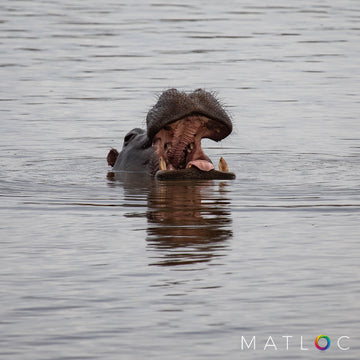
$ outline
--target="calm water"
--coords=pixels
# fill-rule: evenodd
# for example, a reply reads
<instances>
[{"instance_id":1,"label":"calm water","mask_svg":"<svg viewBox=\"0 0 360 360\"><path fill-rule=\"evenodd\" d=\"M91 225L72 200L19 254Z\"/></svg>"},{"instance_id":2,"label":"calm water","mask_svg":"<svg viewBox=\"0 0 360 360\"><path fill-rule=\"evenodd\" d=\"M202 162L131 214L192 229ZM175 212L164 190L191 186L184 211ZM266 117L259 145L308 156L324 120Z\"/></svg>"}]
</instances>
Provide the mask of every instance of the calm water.
<instances>
[{"instance_id":1,"label":"calm water","mask_svg":"<svg viewBox=\"0 0 360 360\"><path fill-rule=\"evenodd\" d=\"M0 358L5 360L88 359L359 359L360 349L360 220L360 4L358 0L252 1L184 1L2 0L0 6L0 247ZM235 129L231 136L220 144L205 140L203 146L216 164L221 155L237 175L236 181L180 182L161 183L136 177L113 181L107 179L106 154L111 147L120 148L124 134L133 127L144 125L145 115L162 90L172 87L189 90L201 87L216 91L232 115ZM313 340L323 333L331 339L331 348L320 353ZM255 341L248 350L244 342Z\"/></svg>"}]
</instances>

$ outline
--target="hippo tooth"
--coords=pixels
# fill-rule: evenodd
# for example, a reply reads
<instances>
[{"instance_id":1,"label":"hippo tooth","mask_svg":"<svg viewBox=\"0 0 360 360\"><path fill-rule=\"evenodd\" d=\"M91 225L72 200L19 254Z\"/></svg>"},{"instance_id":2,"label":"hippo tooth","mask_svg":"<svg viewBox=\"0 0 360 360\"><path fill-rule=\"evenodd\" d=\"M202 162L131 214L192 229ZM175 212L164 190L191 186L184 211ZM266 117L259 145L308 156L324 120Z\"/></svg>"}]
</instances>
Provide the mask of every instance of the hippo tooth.
<instances>
[{"instance_id":1,"label":"hippo tooth","mask_svg":"<svg viewBox=\"0 0 360 360\"><path fill-rule=\"evenodd\" d=\"M159 159L159 169L162 170L167 170L166 162L165 161L163 157L161 156Z\"/></svg>"},{"instance_id":2,"label":"hippo tooth","mask_svg":"<svg viewBox=\"0 0 360 360\"><path fill-rule=\"evenodd\" d=\"M189 144L186 149L187 153L191 153L191 151L192 151L194 147L194 143L193 142Z\"/></svg>"},{"instance_id":3,"label":"hippo tooth","mask_svg":"<svg viewBox=\"0 0 360 360\"><path fill-rule=\"evenodd\" d=\"M219 170L222 172L227 172L229 171L228 166L225 160L221 157L219 161Z\"/></svg>"},{"instance_id":4,"label":"hippo tooth","mask_svg":"<svg viewBox=\"0 0 360 360\"><path fill-rule=\"evenodd\" d=\"M172 147L171 143L166 143L165 146L165 152L168 152L171 148Z\"/></svg>"}]
</instances>

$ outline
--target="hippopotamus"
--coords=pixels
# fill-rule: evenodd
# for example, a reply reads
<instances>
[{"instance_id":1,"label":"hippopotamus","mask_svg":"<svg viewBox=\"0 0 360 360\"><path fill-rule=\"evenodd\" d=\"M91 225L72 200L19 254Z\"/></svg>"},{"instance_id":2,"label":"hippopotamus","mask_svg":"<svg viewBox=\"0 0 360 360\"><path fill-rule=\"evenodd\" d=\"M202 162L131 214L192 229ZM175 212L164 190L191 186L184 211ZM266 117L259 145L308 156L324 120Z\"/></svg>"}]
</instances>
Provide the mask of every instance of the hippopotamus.
<instances>
[{"instance_id":1,"label":"hippopotamus","mask_svg":"<svg viewBox=\"0 0 360 360\"><path fill-rule=\"evenodd\" d=\"M198 89L190 93L183 92L176 89L168 89L160 95L157 102L149 111L146 118L146 129L134 128L125 135L122 149L120 153L113 147L108 154L107 159L108 165L112 167L112 172L129 172L146 173L159 180L172 179L235 179L235 174L229 171L225 161L222 157L219 162L219 170L216 170L211 160L204 152L201 146L201 139L206 138L211 139L217 142L228 136L232 130L232 121L223 107L213 94L202 89Z\"/></svg>"}]
</instances>

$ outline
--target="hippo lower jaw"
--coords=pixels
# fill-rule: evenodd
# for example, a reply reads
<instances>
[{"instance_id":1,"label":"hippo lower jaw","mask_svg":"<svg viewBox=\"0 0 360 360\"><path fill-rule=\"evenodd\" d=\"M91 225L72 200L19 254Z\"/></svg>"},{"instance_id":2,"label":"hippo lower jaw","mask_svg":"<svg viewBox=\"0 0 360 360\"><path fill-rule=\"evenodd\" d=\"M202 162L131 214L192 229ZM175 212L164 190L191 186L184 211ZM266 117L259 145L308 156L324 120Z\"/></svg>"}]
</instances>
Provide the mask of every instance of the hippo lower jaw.
<instances>
[{"instance_id":1,"label":"hippo lower jaw","mask_svg":"<svg viewBox=\"0 0 360 360\"><path fill-rule=\"evenodd\" d=\"M228 166L223 158L220 159L218 172L209 158L202 150L201 143L201 138L213 138L219 134L222 130L222 124L217 121L200 114L194 114L169 124L156 133L152 141L152 145L158 158L158 166L153 171L157 179L183 179L188 178L197 179L234 179L236 175L228 171Z\"/></svg>"},{"instance_id":2,"label":"hippo lower jaw","mask_svg":"<svg viewBox=\"0 0 360 360\"><path fill-rule=\"evenodd\" d=\"M185 180L190 179L213 180L231 180L235 179L235 174L231 172L225 171L218 171L214 169L207 171L203 171L195 167L191 167L186 169L180 170L160 170L155 173L155 178L159 180Z\"/></svg>"}]
</instances>

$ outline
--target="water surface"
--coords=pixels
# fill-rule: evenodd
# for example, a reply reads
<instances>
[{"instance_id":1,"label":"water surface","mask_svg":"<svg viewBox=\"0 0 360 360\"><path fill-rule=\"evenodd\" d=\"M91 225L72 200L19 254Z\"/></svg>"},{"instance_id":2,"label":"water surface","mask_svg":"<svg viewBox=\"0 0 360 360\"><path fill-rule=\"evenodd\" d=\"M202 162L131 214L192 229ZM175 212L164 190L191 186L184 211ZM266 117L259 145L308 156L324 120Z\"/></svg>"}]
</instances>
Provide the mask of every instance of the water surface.
<instances>
[{"instance_id":1,"label":"water surface","mask_svg":"<svg viewBox=\"0 0 360 360\"><path fill-rule=\"evenodd\" d=\"M275 359L358 359L360 347L359 304L360 127L359 116L360 5L357 0L333 1L229 1L225 2L142 0L127 2L101 1L5 0L0 3L0 158L0 275L0 357L7 360L46 359ZM146 113L161 92L170 86L189 91L200 87L216 92L233 118L235 132L220 144L204 140L203 147L216 164L222 155L237 175L236 181L158 182L136 176L114 181L107 178L106 154L111 147L121 148L123 136L133 127L144 126ZM331 347L322 353L314 347L314 338L323 333L331 339ZM242 336L249 342L255 335L257 348L242 349ZM284 336L291 336L287 347Z\"/></svg>"}]
</instances>

